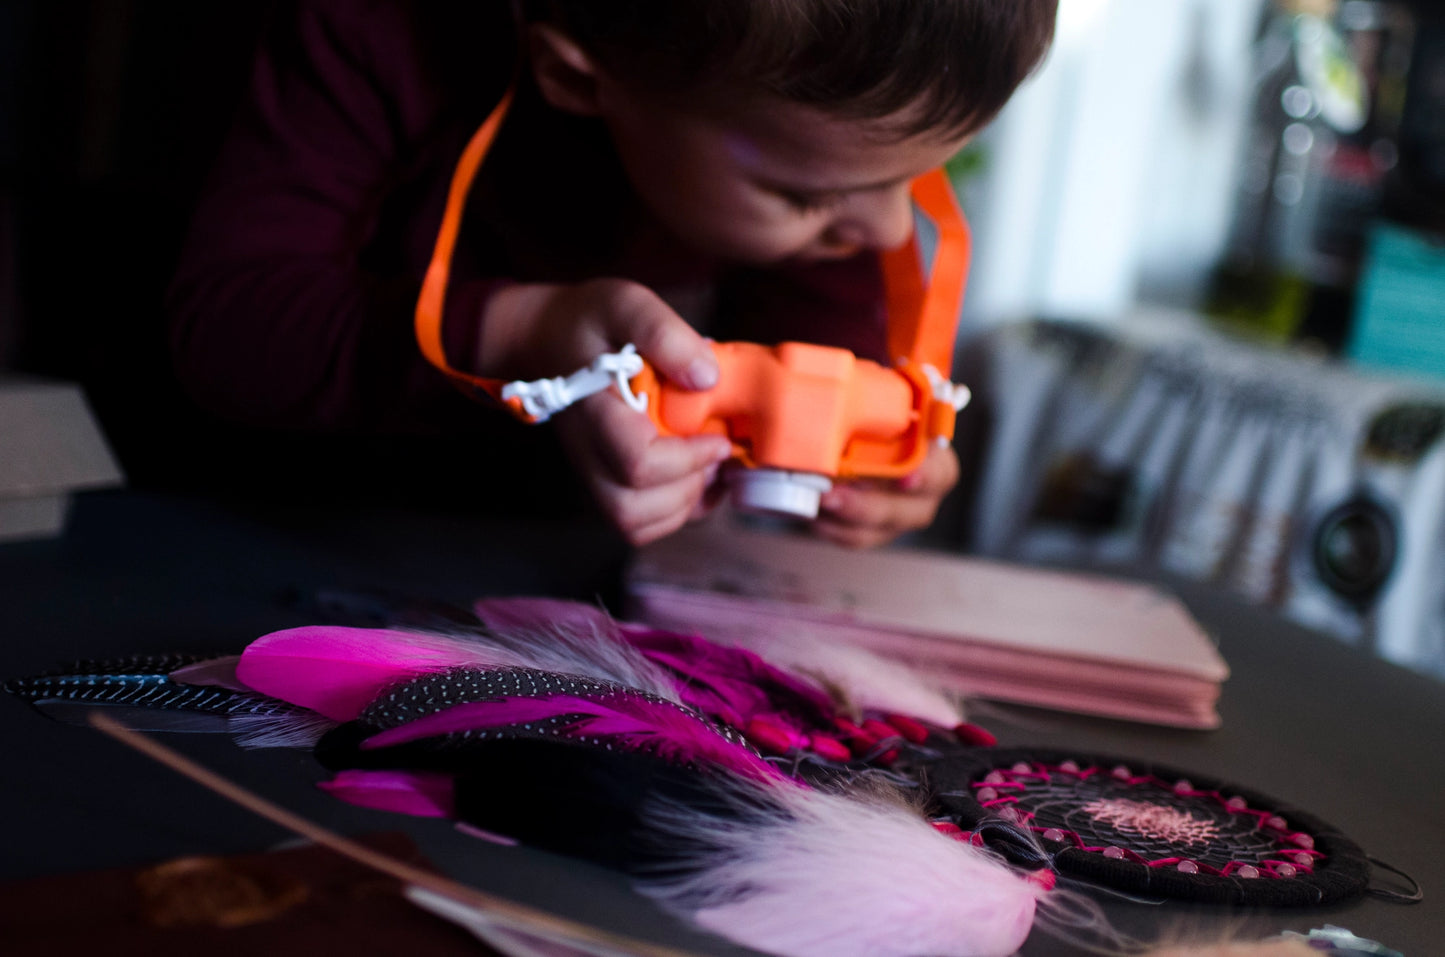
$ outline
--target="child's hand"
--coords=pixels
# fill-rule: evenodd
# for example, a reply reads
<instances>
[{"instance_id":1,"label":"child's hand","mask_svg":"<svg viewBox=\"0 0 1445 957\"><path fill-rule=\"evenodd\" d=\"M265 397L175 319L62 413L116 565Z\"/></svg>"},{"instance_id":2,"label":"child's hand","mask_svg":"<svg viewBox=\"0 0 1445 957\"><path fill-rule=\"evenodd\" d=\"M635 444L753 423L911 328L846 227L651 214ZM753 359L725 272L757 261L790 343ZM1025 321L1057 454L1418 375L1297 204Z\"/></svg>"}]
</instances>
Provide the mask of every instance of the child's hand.
<instances>
[{"instance_id":1,"label":"child's hand","mask_svg":"<svg viewBox=\"0 0 1445 957\"><path fill-rule=\"evenodd\" d=\"M819 515L814 524L815 531L823 537L846 547L863 548L885 544L903 533L925 528L932 523L943 498L957 482L960 472L958 460L951 446L932 448L917 471L896 480L860 480L837 484L823 496Z\"/></svg>"},{"instance_id":2,"label":"child's hand","mask_svg":"<svg viewBox=\"0 0 1445 957\"><path fill-rule=\"evenodd\" d=\"M710 345L655 293L640 284L623 280L596 280L573 285L527 285L500 291L488 309L483 332L482 365L504 370L508 378L567 374L630 342L661 377L688 388L705 389L715 384L719 370ZM632 544L641 545L670 534L703 509L703 498L721 463L732 454L728 440L716 435L682 438L661 436L647 416L630 408L611 389L594 395L558 415L554 421L574 466L605 514Z\"/></svg>"},{"instance_id":3,"label":"child's hand","mask_svg":"<svg viewBox=\"0 0 1445 957\"><path fill-rule=\"evenodd\" d=\"M556 422L569 456L604 513L633 545L642 545L666 536L703 511L705 495L715 479L719 465L731 455L730 444L720 436L672 437L660 435L648 417L630 408L609 390L590 397L573 409L558 416Z\"/></svg>"}]
</instances>

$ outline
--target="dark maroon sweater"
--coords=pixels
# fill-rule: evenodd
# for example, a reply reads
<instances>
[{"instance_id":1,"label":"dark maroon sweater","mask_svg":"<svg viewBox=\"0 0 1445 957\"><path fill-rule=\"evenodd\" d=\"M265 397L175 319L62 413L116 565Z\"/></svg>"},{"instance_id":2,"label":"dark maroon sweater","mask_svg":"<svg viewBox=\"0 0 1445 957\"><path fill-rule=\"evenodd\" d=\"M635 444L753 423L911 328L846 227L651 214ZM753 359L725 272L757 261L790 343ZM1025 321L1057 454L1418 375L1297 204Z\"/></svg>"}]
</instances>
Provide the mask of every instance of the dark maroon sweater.
<instances>
[{"instance_id":1,"label":"dark maroon sweater","mask_svg":"<svg viewBox=\"0 0 1445 957\"><path fill-rule=\"evenodd\" d=\"M451 173L465 143L512 79L516 46L507 3L497 0L297 0L283 5L259 49L248 93L198 207L169 298L173 354L180 379L198 403L235 421L266 427L360 433L431 433L490 426L501 414L466 400L421 358L412 334L412 312L440 220ZM706 285L716 314L707 331L719 339L803 340L835 343L877 358L882 342L881 285L875 257L769 271L728 269L679 257L670 264L627 255L628 239L643 214L600 124L551 111L524 79L515 107L473 188L454 268L443 333L452 363L465 366L476 347L478 320L488 295L504 282L571 281L602 275L630 277L657 287Z\"/></svg>"}]
</instances>

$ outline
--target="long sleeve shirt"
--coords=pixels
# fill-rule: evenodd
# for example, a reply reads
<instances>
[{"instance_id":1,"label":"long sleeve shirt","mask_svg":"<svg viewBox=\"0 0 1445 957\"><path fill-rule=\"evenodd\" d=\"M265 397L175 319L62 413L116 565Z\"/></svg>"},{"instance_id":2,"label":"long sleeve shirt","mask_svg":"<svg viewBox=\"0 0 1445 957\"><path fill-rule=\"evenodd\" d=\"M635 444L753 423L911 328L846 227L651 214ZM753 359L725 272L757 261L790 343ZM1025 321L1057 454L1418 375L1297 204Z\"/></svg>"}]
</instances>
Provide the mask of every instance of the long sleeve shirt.
<instances>
[{"instance_id":1,"label":"long sleeve shirt","mask_svg":"<svg viewBox=\"0 0 1445 957\"><path fill-rule=\"evenodd\" d=\"M182 383L200 405L238 422L282 429L367 434L426 434L494 428L501 413L466 399L422 358L413 336L413 309L432 250L454 165L470 135L518 75L516 31L505 3L386 0L296 0L282 7L260 46L246 97L199 203L169 296L173 358ZM503 284L623 276L661 288L683 274L704 286L718 320L706 330L717 338L830 342L877 358L883 338L881 282L875 257L771 271L708 267L704 276L682 264L639 260L626 239L641 210L599 121L558 114L544 104L521 70L517 102L474 185L454 263L442 333L451 363L468 368L477 348L480 319L489 296Z\"/></svg>"}]
</instances>

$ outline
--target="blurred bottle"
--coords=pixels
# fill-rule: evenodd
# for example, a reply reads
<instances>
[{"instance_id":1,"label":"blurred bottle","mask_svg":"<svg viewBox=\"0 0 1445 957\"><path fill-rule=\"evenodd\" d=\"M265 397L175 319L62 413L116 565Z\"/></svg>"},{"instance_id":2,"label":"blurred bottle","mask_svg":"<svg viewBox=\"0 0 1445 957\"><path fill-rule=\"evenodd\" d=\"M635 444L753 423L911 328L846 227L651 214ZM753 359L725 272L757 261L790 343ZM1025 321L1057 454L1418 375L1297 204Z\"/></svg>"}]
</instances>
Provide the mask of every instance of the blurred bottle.
<instances>
[{"instance_id":1,"label":"blurred bottle","mask_svg":"<svg viewBox=\"0 0 1445 957\"><path fill-rule=\"evenodd\" d=\"M1228 326L1276 343L1308 339L1335 353L1344 341L1368 227L1379 211L1386 177L1399 161L1398 130L1404 104L1413 34L1413 17L1403 4L1360 0L1272 0L1256 46L1254 92L1229 241L1211 280L1206 311Z\"/></svg>"},{"instance_id":2,"label":"blurred bottle","mask_svg":"<svg viewBox=\"0 0 1445 957\"><path fill-rule=\"evenodd\" d=\"M1384 213L1391 221L1432 234L1445 234L1445 4L1425 2L1416 3L1416 38L1411 59L1409 82L1399 134L1400 163L1387 182Z\"/></svg>"}]
</instances>

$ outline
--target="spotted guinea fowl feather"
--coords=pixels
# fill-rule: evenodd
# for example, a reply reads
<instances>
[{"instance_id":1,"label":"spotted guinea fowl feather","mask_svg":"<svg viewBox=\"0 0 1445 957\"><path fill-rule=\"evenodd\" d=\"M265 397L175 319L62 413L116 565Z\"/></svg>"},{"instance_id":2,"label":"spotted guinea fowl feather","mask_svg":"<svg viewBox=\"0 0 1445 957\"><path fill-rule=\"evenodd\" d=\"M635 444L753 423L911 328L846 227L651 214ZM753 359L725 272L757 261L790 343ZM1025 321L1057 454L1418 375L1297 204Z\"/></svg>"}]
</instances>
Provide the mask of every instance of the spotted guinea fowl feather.
<instances>
[{"instance_id":1,"label":"spotted guinea fowl feather","mask_svg":"<svg viewBox=\"0 0 1445 957\"><path fill-rule=\"evenodd\" d=\"M593 698L566 694L519 697L461 703L368 737L361 747L372 750L442 735L489 729L547 724L559 735L608 746L649 752L673 763L720 767L753 780L780 782L787 779L751 750L721 734L701 715L666 701L627 691L617 691Z\"/></svg>"}]
</instances>

